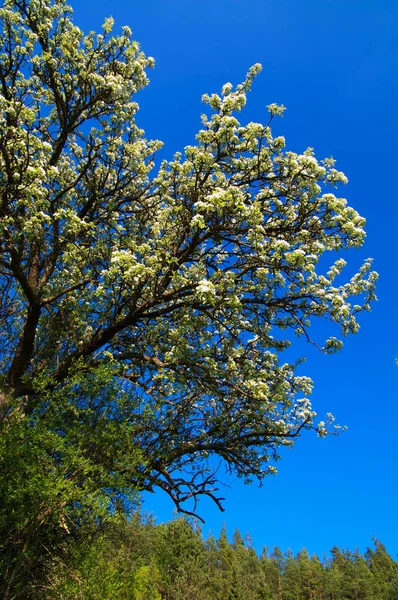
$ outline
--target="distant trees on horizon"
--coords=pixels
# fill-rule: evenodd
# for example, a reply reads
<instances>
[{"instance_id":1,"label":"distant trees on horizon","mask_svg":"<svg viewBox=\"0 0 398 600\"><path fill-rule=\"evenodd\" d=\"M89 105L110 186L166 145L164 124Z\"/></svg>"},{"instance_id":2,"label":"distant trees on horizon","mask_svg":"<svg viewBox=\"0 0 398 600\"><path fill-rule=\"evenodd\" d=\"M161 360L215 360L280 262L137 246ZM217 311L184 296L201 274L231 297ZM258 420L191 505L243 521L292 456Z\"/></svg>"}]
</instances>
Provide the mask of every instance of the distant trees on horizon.
<instances>
[{"instance_id":1,"label":"distant trees on horizon","mask_svg":"<svg viewBox=\"0 0 398 600\"><path fill-rule=\"evenodd\" d=\"M49 576L46 599L124 600L398 600L398 563L393 560L380 540L374 539L374 546L364 553L333 547L328 555L321 557L310 555L305 548L294 554L289 550L283 553L277 546L271 551L266 548L259 554L253 549L248 535L244 539L237 529L230 542L224 526L217 538L211 535L203 540L200 528L193 526L182 517L166 524L156 525L151 519L144 521L137 515L130 522L123 520L115 521L102 532L77 547L67 563L55 563Z\"/></svg>"}]
</instances>

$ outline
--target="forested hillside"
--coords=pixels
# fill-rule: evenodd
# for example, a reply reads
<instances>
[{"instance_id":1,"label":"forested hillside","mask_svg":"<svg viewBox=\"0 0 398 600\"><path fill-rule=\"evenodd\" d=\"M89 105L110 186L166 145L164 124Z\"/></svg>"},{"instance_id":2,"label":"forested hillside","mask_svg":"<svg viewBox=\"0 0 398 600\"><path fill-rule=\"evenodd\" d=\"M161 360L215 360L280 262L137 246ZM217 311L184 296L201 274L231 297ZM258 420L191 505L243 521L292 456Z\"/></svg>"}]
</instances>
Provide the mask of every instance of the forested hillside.
<instances>
[{"instance_id":1,"label":"forested hillside","mask_svg":"<svg viewBox=\"0 0 398 600\"><path fill-rule=\"evenodd\" d=\"M72 600L83 598L89 600L262 600L398 600L398 564L389 555L381 542L375 539L373 548L363 553L334 547L324 557L309 554L304 547L296 556L291 551L283 552L277 547L271 550L265 547L259 556L253 548L247 535L244 539L237 529L230 541L224 528L217 539L210 535L207 539L203 539L200 529L192 526L183 517L162 525L136 517L129 521L115 520L100 534L86 540L73 550L67 563L53 562L46 586L46 598Z\"/></svg>"}]
</instances>

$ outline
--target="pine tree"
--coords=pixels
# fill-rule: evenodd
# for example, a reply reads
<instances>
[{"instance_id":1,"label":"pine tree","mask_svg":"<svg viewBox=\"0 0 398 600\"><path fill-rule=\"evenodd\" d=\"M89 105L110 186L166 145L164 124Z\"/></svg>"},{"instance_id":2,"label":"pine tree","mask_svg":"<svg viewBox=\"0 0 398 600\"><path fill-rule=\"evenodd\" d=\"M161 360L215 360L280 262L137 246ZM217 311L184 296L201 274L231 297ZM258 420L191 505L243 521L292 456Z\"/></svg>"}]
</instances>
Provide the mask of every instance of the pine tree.
<instances>
[{"instance_id":1,"label":"pine tree","mask_svg":"<svg viewBox=\"0 0 398 600\"><path fill-rule=\"evenodd\" d=\"M398 583L398 565L389 555L384 545L375 537L373 540L375 546L375 550L368 548L366 554L366 560L373 575L375 580L379 596L389 599L397 595Z\"/></svg>"},{"instance_id":2,"label":"pine tree","mask_svg":"<svg viewBox=\"0 0 398 600\"><path fill-rule=\"evenodd\" d=\"M283 600L301 600L301 573L298 559L294 557L293 553L290 550L286 553L284 567L284 572L282 580L283 592Z\"/></svg>"},{"instance_id":3,"label":"pine tree","mask_svg":"<svg viewBox=\"0 0 398 600\"><path fill-rule=\"evenodd\" d=\"M188 598L192 600L207 600L207 593L208 575L206 569L206 556L205 547L201 537L201 532L199 528L194 529L183 517L172 521L162 528L162 535L158 538L157 557L157 563L162 576L163 588L163 595L166 600L184 600Z\"/></svg>"}]
</instances>

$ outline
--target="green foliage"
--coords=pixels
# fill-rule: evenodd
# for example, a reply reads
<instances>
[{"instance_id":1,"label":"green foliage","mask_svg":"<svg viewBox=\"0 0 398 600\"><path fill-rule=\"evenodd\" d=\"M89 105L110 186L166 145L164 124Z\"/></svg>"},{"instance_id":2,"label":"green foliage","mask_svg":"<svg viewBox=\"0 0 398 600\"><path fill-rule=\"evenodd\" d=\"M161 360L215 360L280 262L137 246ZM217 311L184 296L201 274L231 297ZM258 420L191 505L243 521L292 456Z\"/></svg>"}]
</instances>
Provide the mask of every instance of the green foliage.
<instances>
[{"instance_id":1,"label":"green foliage","mask_svg":"<svg viewBox=\"0 0 398 600\"><path fill-rule=\"evenodd\" d=\"M282 553L278 547L269 555L258 556L247 541L243 540L239 532L235 532L232 542L228 540L225 528L221 531L219 538L203 540L200 529L194 528L182 519L158 526L134 516L128 521L114 519L100 535L82 543L79 550L69 554L69 562L58 566L49 576L46 588L46 598L63 600L111 600L115 598L144 600L394 600L398 583L398 566L384 550L381 563L371 562L370 553L380 554L380 542L376 541L376 551L370 550L365 554L334 549L331 557L322 561L316 556L310 557L304 548L295 557L292 552ZM336 578L337 570L341 576Z\"/></svg>"},{"instance_id":2,"label":"green foliage","mask_svg":"<svg viewBox=\"0 0 398 600\"><path fill-rule=\"evenodd\" d=\"M151 566L141 566L138 570L135 576L134 585L134 600L162 600L162 597L157 589L157 583L160 578L158 568Z\"/></svg>"},{"instance_id":3,"label":"green foliage","mask_svg":"<svg viewBox=\"0 0 398 600\"><path fill-rule=\"evenodd\" d=\"M124 600L147 598L153 600L159 600L160 575L155 562L157 533L149 520L144 526L138 515L132 514L128 522L119 513L112 518L108 518L106 524L93 531L91 536L87 536L69 548L68 554L64 555L63 560L57 559L47 578L47 585L43 586L46 591L46 598L71 600L83 598L90 600L111 600L118 598Z\"/></svg>"},{"instance_id":4,"label":"green foliage","mask_svg":"<svg viewBox=\"0 0 398 600\"><path fill-rule=\"evenodd\" d=\"M185 519L180 518L161 528L161 533L157 545L157 561L162 575L163 593L166 600L184 600L187 596L199 599L206 598L202 592L206 588L207 580L206 555L199 529L193 529Z\"/></svg>"},{"instance_id":5,"label":"green foliage","mask_svg":"<svg viewBox=\"0 0 398 600\"><path fill-rule=\"evenodd\" d=\"M133 507L136 501L136 494L131 488L129 479L118 466L127 459L130 469L139 458L139 452L131 444L126 432L119 432L117 422L103 417L98 410L102 398L106 398L105 409L108 405L108 393L102 394L108 377L96 371L96 377L78 377L79 385L73 378L60 394L51 393L51 404L44 410L23 416L16 409L4 423L0 443L0 549L0 593L7 595L11 589L24 582L24 596L42 580L54 559L61 560L75 540L87 535L111 518L112 512L125 506ZM43 392L44 402L48 399ZM118 441L112 445L114 437Z\"/></svg>"}]
</instances>

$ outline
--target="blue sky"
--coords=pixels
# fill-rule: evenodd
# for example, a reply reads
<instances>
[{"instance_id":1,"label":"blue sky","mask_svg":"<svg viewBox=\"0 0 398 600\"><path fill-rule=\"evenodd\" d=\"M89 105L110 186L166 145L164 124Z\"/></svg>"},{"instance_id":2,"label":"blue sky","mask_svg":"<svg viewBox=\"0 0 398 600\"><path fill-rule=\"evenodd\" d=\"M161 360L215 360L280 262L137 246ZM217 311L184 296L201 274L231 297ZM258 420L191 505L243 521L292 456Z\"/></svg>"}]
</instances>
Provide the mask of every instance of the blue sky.
<instances>
[{"instance_id":1,"label":"blue sky","mask_svg":"<svg viewBox=\"0 0 398 600\"><path fill-rule=\"evenodd\" d=\"M259 61L265 67L255 82L242 120L267 121L266 104L282 103L288 108L283 119L277 122L276 131L286 137L288 150L301 151L311 145L319 158L332 155L351 181L344 191L351 205L366 217L368 237L365 249L344 256L354 270L366 256L374 257L374 268L379 272L378 301L370 314L362 315L360 333L345 340L343 352L334 356L321 356L314 348L300 344L296 354L308 356L303 372L314 379L313 405L320 415L330 411L349 429L338 438L320 440L308 433L280 461L278 475L265 481L262 489L232 480L224 491L226 512L220 513L209 501L202 501L201 512L206 520L204 532L211 530L217 535L224 520L230 533L236 528L251 534L256 549L278 545L284 550L306 548L321 555L335 545L364 551L375 534L394 557L398 552L398 452L397 448L398 398L398 368L394 363L398 352L398 256L397 247L398 201L395 180L398 163L398 3L394 0L157 0L144 2L72 0L76 23L85 30L99 30L105 16L114 16L117 26L129 25L144 51L156 59L156 69L150 72L151 83L138 97L141 108L137 120L149 137L164 140L166 157L190 144L200 126L201 94L218 92L225 82L239 83L251 65ZM157 516L159 521L171 518L174 508L162 493L145 498L144 508Z\"/></svg>"}]
</instances>

